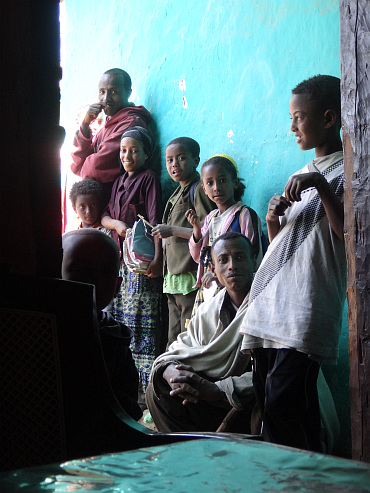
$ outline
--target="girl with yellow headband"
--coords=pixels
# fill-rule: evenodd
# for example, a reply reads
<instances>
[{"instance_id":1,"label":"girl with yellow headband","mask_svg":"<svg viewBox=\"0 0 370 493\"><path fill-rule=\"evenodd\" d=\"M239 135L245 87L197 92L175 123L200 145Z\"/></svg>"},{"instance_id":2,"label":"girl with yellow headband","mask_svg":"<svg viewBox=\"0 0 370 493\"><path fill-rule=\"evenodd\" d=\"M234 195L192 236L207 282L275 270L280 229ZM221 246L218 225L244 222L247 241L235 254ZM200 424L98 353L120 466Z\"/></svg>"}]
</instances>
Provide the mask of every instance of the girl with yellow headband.
<instances>
[{"instance_id":1,"label":"girl with yellow headband","mask_svg":"<svg viewBox=\"0 0 370 493\"><path fill-rule=\"evenodd\" d=\"M193 314L203 299L211 296L217 292L217 281L210 271L205 271L207 261L205 257L206 247L211 246L217 237L229 231L241 232L251 241L254 251L257 269L263 257L261 223L260 219L254 210L248 207L241 201L245 187L238 175L238 168L234 159L227 155L219 154L213 156L203 163L201 170L202 186L207 196L219 207L206 216L202 227L199 219L194 210L188 210L185 215L193 228L193 234L189 241L190 252L193 258L199 265L196 286L202 286L197 297Z\"/></svg>"}]
</instances>

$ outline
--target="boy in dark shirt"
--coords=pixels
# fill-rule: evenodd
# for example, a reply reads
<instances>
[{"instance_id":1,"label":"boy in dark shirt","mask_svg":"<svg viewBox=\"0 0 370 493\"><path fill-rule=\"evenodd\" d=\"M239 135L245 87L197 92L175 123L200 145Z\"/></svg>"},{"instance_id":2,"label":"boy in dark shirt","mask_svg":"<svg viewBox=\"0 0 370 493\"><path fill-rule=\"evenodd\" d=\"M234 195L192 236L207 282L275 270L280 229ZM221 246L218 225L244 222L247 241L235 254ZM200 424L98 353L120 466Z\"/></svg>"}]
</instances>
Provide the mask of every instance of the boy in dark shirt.
<instances>
[{"instance_id":1,"label":"boy in dark shirt","mask_svg":"<svg viewBox=\"0 0 370 493\"><path fill-rule=\"evenodd\" d=\"M131 330L123 324L116 321L109 312L103 310L110 302L117 292L120 286L121 280L118 276L120 261L119 250L113 239L98 230L91 228L83 228L65 234L62 239L63 248L62 279L87 283L95 285L96 302L100 336L103 354L109 379L115 396L126 412L136 420L140 419L142 412L137 402L138 396L138 374L129 347L132 335Z\"/></svg>"}]
</instances>

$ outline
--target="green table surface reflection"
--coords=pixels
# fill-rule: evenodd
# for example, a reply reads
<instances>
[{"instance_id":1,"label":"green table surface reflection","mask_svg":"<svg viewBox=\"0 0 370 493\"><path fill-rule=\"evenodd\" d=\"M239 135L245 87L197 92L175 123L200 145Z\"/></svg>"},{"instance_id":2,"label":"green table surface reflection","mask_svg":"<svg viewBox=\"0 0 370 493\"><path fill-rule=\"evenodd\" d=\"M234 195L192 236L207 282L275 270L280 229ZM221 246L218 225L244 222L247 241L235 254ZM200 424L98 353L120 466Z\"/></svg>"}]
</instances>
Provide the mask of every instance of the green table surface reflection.
<instances>
[{"instance_id":1,"label":"green table surface reflection","mask_svg":"<svg viewBox=\"0 0 370 493\"><path fill-rule=\"evenodd\" d=\"M250 440L228 440L208 439L190 441L120 453L69 461L63 464L42 466L0 474L0 489L1 493L24 492L109 492L134 493L159 491L176 493L189 492L270 492L274 491L295 492L370 492L370 465L353 461L303 451Z\"/></svg>"}]
</instances>

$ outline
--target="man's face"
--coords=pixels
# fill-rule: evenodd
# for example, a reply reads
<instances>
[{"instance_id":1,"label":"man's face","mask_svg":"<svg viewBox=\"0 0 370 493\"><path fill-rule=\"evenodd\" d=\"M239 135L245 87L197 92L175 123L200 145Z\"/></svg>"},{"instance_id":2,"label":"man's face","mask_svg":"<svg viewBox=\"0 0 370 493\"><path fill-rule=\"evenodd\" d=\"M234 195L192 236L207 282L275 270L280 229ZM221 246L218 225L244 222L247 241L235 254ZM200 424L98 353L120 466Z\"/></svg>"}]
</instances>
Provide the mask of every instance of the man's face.
<instances>
[{"instance_id":1,"label":"man's face","mask_svg":"<svg viewBox=\"0 0 370 493\"><path fill-rule=\"evenodd\" d=\"M211 269L217 276L220 283L225 286L229 294L233 299L233 294L242 295L244 298L249 291L252 283L255 265L250 246L244 238L239 237L230 239L218 241L214 247L212 253L212 260Z\"/></svg>"},{"instance_id":2,"label":"man's face","mask_svg":"<svg viewBox=\"0 0 370 493\"><path fill-rule=\"evenodd\" d=\"M128 99L131 93L124 87L124 82L121 76L112 74L104 74L99 82L99 101L102 103L104 111L107 116L112 116L122 109L128 106Z\"/></svg>"}]
</instances>

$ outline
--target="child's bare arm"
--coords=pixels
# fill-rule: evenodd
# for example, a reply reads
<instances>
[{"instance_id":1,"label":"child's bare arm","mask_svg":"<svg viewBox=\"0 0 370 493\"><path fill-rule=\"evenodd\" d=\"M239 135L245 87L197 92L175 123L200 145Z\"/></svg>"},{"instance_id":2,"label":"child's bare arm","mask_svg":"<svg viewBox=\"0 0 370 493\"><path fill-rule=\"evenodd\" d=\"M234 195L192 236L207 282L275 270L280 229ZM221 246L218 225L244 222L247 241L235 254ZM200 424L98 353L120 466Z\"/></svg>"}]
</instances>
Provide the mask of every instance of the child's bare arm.
<instances>
[{"instance_id":1,"label":"child's bare arm","mask_svg":"<svg viewBox=\"0 0 370 493\"><path fill-rule=\"evenodd\" d=\"M167 238L173 236L179 237L188 240L190 239L192 232L191 228L187 228L178 226L163 224L159 224L153 228L152 232L154 236L158 236L160 238Z\"/></svg>"},{"instance_id":2,"label":"child's bare arm","mask_svg":"<svg viewBox=\"0 0 370 493\"><path fill-rule=\"evenodd\" d=\"M125 237L126 233L127 228L128 230L128 225L122 221L116 220L112 218L109 216L104 216L101 220L101 224L106 228L111 230L115 230L118 234L119 236L124 237Z\"/></svg>"},{"instance_id":3,"label":"child's bare arm","mask_svg":"<svg viewBox=\"0 0 370 493\"><path fill-rule=\"evenodd\" d=\"M149 277L153 278L162 276L163 270L163 253L162 246L160 238L156 237L154 237L155 249L155 255L153 259L149 264L146 273Z\"/></svg>"},{"instance_id":4,"label":"child's bare arm","mask_svg":"<svg viewBox=\"0 0 370 493\"><path fill-rule=\"evenodd\" d=\"M323 175L314 171L313 173L306 173L292 176L289 180L285 188L285 195L288 200L292 201L300 201L302 191L312 187L316 188L325 209L328 220L332 229L338 238L343 241L344 239L344 209L343 205L339 199L335 194Z\"/></svg>"},{"instance_id":5,"label":"child's bare arm","mask_svg":"<svg viewBox=\"0 0 370 493\"><path fill-rule=\"evenodd\" d=\"M266 217L266 222L268 230L268 234L270 243L271 243L278 233L280 228L279 216L284 216L286 210L291 204L283 195L275 194L270 201L268 207L268 211Z\"/></svg>"},{"instance_id":6,"label":"child's bare arm","mask_svg":"<svg viewBox=\"0 0 370 493\"><path fill-rule=\"evenodd\" d=\"M193 233L194 239L197 243L201 238L202 237L201 230L201 223L195 211L191 209L189 209L185 214L186 217L189 222L193 227Z\"/></svg>"}]
</instances>

